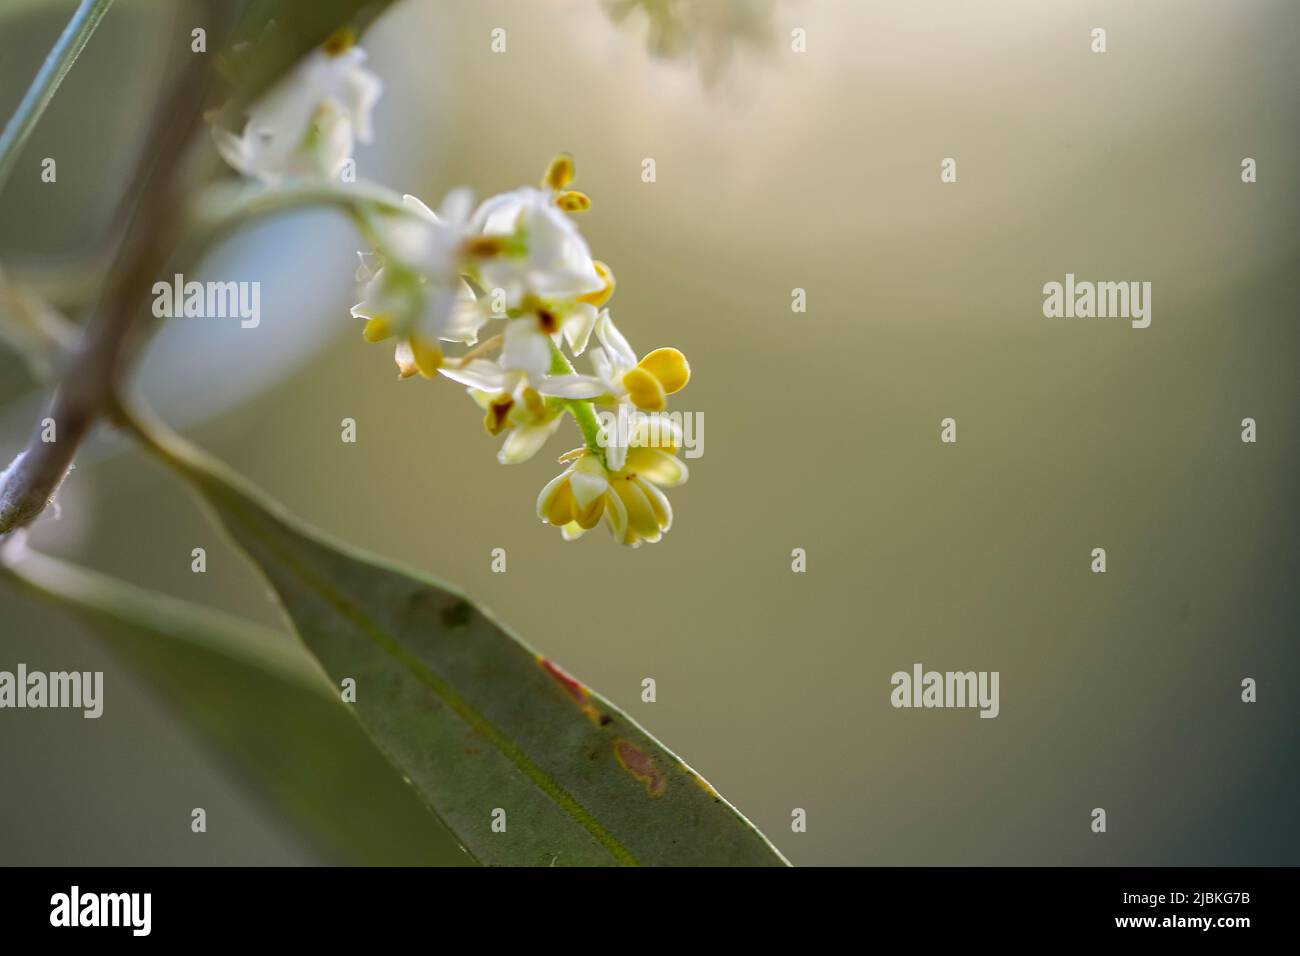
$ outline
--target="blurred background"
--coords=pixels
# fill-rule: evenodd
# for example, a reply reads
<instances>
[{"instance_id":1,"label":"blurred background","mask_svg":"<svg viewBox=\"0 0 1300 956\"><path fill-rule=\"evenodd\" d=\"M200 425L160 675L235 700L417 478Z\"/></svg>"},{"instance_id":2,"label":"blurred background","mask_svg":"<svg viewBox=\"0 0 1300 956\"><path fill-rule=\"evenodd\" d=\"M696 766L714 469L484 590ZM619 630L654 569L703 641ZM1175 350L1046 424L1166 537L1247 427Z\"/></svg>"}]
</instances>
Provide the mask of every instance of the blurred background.
<instances>
[{"instance_id":1,"label":"blurred background","mask_svg":"<svg viewBox=\"0 0 1300 956\"><path fill-rule=\"evenodd\" d=\"M1284 0L1035 2L475 3L406 0L381 17L362 42L386 87L358 173L429 202L462 183L482 195L534 182L555 151L571 150L593 207L579 225L620 282L610 309L639 352L671 343L689 355L695 377L673 407L705 414L704 454L673 498L677 522L661 544L625 551L601 532L569 545L533 515L535 496L576 434L566 430L529 464L500 467L475 405L451 382L397 381L389 348L366 346L349 311L358 241L342 218L324 212L284 218L241 231L212 256L208 274L262 282L262 323L169 320L140 368L143 393L168 420L330 535L457 583L535 646L615 701L709 779L797 864L1297 864L1299 857L1297 454L1300 122L1295 115L1300 7ZM84 626L0 583L0 668L106 670L106 712L95 722L69 711L0 711L0 864L314 863L356 859L296 820L198 738ZM0 261L13 278L75 273L102 255L118 192L138 155L166 62L199 22L184 3L118 0L40 123L0 201ZM176 482L128 446L105 438L85 452L61 495L61 515L34 528L35 545L95 569L286 630L264 586ZM0 113L8 116L71 12L72 3L10 0L0 14ZM891 708L890 675L917 662L937 670L1000 670L1001 714ZM1043 318L1041 286L1070 272L1082 279L1151 281L1153 324ZM9 359L0 368L0 451L6 461L24 442L43 400ZM432 842L414 860L456 863L454 847ZM39 182L44 156L58 158L58 185ZM189 833L194 806L207 808L209 834ZM939 421L956 418L959 443L940 444ZM1092 548L1107 548L1108 574L1089 573ZM1089 832L1091 808L1107 809L1108 833ZM1259 703L1240 702L1242 678L1258 680ZM1258 183L1241 183L1241 158L1258 160ZM490 572L491 549L507 549L508 574ZM341 418L358 422L357 444L339 442ZM1090 52L1090 30L1107 29L1108 53ZM192 548L207 548L208 573L191 573ZM939 183L943 158L957 159L958 182ZM1258 444L1240 442L1245 416L1258 421ZM791 549L807 549L807 573L791 573ZM640 702L642 678L657 680L657 703ZM807 833L791 833L792 808L807 810ZM793 288L806 289L807 313L791 313ZM507 52L490 52L495 27L507 30ZM641 182L642 159L656 160L657 182ZM793 29L806 30L807 53L791 52ZM361 794L357 819L377 815Z\"/></svg>"}]
</instances>

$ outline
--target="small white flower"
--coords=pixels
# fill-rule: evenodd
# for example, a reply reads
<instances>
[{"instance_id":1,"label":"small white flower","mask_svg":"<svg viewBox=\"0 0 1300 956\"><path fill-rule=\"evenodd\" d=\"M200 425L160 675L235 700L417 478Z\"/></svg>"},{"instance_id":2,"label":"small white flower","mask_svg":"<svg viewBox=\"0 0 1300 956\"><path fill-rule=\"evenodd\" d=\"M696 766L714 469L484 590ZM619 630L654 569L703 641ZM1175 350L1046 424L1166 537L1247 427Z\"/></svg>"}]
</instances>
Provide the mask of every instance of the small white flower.
<instances>
[{"instance_id":1,"label":"small white flower","mask_svg":"<svg viewBox=\"0 0 1300 956\"><path fill-rule=\"evenodd\" d=\"M538 371L534 362L535 356L516 356L534 368L531 373L526 368L510 366L503 347L503 361L475 359L461 365L444 366L440 371L445 376L466 386L470 395L485 412L484 425L490 435L508 432L497 459L504 464L514 464L530 459L559 427L563 413L563 404L547 399L543 391L548 380L543 370ZM509 325L507 331L507 349L509 341Z\"/></svg>"},{"instance_id":2,"label":"small white flower","mask_svg":"<svg viewBox=\"0 0 1300 956\"><path fill-rule=\"evenodd\" d=\"M402 197L412 215L392 217L383 224L384 255L377 270L363 252L360 277L369 277L362 300L350 310L354 316L366 319L365 337L370 341L381 341L395 335L398 339L396 359L403 378L418 373L430 378L442 364L441 350L434 344L437 340L473 344L487 318L461 274L461 250L466 234L466 223L473 200L467 190L454 190L445 198L437 215L413 195Z\"/></svg>"},{"instance_id":3,"label":"small white flower","mask_svg":"<svg viewBox=\"0 0 1300 956\"><path fill-rule=\"evenodd\" d=\"M594 332L601 344L588 351L595 372L594 376L577 374L557 376L548 385L553 394L597 397L604 402L652 412L663 411L667 405L667 395L677 392L689 382L690 368L684 355L675 348L657 348L638 361L634 350L614 324L607 310L601 310ZM606 456L610 467L616 470L622 466L627 449L606 430Z\"/></svg>"},{"instance_id":4,"label":"small white flower","mask_svg":"<svg viewBox=\"0 0 1300 956\"><path fill-rule=\"evenodd\" d=\"M372 139L371 112L383 89L378 77L362 67L366 53L351 44L350 35L339 34L303 59L291 72L249 110L246 124L240 136L216 127L213 131L216 145L223 158L241 173L270 185L294 176L337 177L346 161L351 158L357 140L367 144Z\"/></svg>"},{"instance_id":5,"label":"small white flower","mask_svg":"<svg viewBox=\"0 0 1300 956\"><path fill-rule=\"evenodd\" d=\"M505 391L495 394L471 388L467 390L475 401L485 412L484 425L489 434L496 435L505 432L506 436L497 457L501 464L518 464L531 458L559 428L563 417L562 409L556 404L545 399L520 377L512 391Z\"/></svg>"},{"instance_id":6,"label":"small white flower","mask_svg":"<svg viewBox=\"0 0 1300 956\"><path fill-rule=\"evenodd\" d=\"M488 289L500 288L504 291L508 307L517 308L529 294L548 301L574 301L585 295L595 295L605 290L607 283L598 272L585 241L569 216L556 206L551 192L533 187L526 187L491 197L482 203L470 221L470 229L484 236L507 239L503 253L486 259L480 265L481 284Z\"/></svg>"}]
</instances>

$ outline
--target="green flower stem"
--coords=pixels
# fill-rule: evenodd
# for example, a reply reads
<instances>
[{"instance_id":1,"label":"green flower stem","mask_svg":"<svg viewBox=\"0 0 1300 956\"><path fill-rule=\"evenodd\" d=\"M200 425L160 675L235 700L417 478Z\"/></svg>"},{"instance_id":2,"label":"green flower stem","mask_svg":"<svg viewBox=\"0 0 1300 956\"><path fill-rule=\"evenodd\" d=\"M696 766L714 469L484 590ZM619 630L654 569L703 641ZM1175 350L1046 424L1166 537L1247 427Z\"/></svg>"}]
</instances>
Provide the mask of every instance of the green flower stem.
<instances>
[{"instance_id":1,"label":"green flower stem","mask_svg":"<svg viewBox=\"0 0 1300 956\"><path fill-rule=\"evenodd\" d=\"M586 448L609 470L604 448L600 442L602 429L596 414L593 402L589 399L563 399L561 403L563 408L572 415L582 434ZM552 354L550 374L555 375L573 374L575 370L559 346L552 343Z\"/></svg>"},{"instance_id":2,"label":"green flower stem","mask_svg":"<svg viewBox=\"0 0 1300 956\"><path fill-rule=\"evenodd\" d=\"M416 212L404 204L399 194L371 183L337 184L328 181L308 180L274 187L224 182L208 186L193 206L193 226L208 242L252 220L285 212L309 208L334 207L348 214L366 239L373 243L379 240L373 225L374 214L416 216Z\"/></svg>"},{"instance_id":3,"label":"green flower stem","mask_svg":"<svg viewBox=\"0 0 1300 956\"><path fill-rule=\"evenodd\" d=\"M111 4L113 0L82 0L79 6L35 77L15 112L0 135L0 191L4 185L21 150L47 106Z\"/></svg>"}]
</instances>

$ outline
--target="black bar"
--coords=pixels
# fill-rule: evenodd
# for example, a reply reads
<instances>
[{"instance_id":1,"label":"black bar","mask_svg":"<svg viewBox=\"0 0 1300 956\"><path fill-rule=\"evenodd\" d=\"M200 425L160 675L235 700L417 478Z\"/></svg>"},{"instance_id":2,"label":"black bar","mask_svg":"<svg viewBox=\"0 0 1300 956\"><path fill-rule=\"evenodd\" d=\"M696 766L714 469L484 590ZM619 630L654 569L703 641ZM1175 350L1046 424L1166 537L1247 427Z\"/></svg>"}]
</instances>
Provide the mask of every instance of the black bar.
<instances>
[{"instance_id":1,"label":"black bar","mask_svg":"<svg viewBox=\"0 0 1300 956\"><path fill-rule=\"evenodd\" d=\"M630 870L263 868L1 868L0 921L6 943L35 938L92 943L112 939L210 943L284 940L296 943L370 941L414 933L432 949L450 947L459 932L475 932L483 944L506 938L596 941L599 930L651 945L687 942L696 927L727 933L842 930L858 940L902 931L927 944L945 938L983 941L1107 936L1180 945L1201 938L1229 945L1260 931L1294 937L1295 868L812 868L781 870ZM52 919L70 922L72 886L78 887L79 920L118 909L118 926L52 925ZM103 902L102 894L149 894L148 934L135 935L143 925L143 896L129 909L120 895Z\"/></svg>"}]
</instances>

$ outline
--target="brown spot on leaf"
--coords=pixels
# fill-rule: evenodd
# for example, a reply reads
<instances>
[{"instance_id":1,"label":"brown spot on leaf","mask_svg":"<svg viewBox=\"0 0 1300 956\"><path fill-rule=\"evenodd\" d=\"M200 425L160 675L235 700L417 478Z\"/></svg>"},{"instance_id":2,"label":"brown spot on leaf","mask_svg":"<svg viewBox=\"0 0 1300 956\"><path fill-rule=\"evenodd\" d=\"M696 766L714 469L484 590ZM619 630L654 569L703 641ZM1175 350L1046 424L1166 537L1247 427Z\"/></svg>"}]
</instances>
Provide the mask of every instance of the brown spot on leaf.
<instances>
[{"instance_id":1,"label":"brown spot on leaf","mask_svg":"<svg viewBox=\"0 0 1300 956\"><path fill-rule=\"evenodd\" d=\"M572 698L580 702L586 700L590 694L584 686L555 663L545 658L539 658L538 661L541 667L562 685Z\"/></svg>"},{"instance_id":2,"label":"brown spot on leaf","mask_svg":"<svg viewBox=\"0 0 1300 956\"><path fill-rule=\"evenodd\" d=\"M582 711L592 722L602 726L611 720L592 703L590 692L583 684L563 670L560 666L545 658L538 657L538 662L542 669L558 682L578 705Z\"/></svg>"},{"instance_id":3,"label":"brown spot on leaf","mask_svg":"<svg viewBox=\"0 0 1300 956\"><path fill-rule=\"evenodd\" d=\"M473 611L472 605L463 600L459 600L444 608L441 615L444 625L450 628L460 628L468 625Z\"/></svg>"},{"instance_id":4,"label":"brown spot on leaf","mask_svg":"<svg viewBox=\"0 0 1300 956\"><path fill-rule=\"evenodd\" d=\"M616 757L621 766L636 778L644 783L648 794L655 799L662 796L667 787L667 780L655 765L650 756L628 740L621 739L615 742L614 749Z\"/></svg>"}]
</instances>

